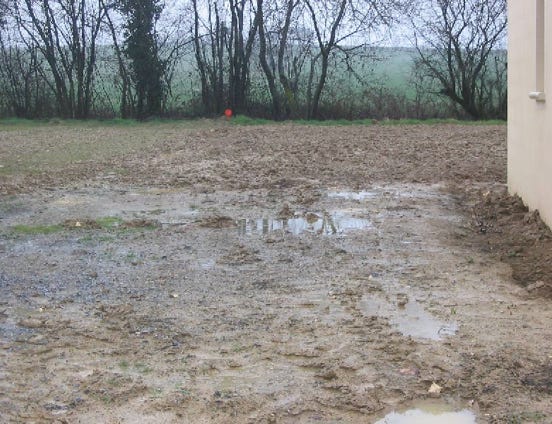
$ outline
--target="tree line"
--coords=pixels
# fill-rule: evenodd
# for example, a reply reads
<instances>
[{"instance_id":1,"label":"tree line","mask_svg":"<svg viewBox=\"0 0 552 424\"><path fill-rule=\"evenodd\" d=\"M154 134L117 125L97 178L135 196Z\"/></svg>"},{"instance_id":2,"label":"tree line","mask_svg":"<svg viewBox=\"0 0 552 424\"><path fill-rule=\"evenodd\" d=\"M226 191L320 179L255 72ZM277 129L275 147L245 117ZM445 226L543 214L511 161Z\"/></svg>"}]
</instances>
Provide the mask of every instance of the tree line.
<instances>
[{"instance_id":1,"label":"tree line","mask_svg":"<svg viewBox=\"0 0 552 424\"><path fill-rule=\"evenodd\" d=\"M227 108L239 113L276 119L381 118L456 116L474 119L506 118L506 0L275 0L184 0L168 3L161 0L0 0L0 113L4 116L31 118L58 116L64 118L119 117L143 119L162 116L218 116ZM374 81L368 69L380 60L381 50L374 47L398 34L409 41L413 57L408 96Z\"/></svg>"}]
</instances>

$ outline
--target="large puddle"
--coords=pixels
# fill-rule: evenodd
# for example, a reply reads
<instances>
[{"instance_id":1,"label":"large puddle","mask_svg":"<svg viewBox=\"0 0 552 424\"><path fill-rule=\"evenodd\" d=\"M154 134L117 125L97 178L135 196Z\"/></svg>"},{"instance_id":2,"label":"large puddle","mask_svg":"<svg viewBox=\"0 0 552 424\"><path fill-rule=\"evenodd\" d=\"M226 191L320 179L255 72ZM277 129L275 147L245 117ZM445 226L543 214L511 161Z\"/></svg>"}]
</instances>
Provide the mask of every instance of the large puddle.
<instances>
[{"instance_id":1,"label":"large puddle","mask_svg":"<svg viewBox=\"0 0 552 424\"><path fill-rule=\"evenodd\" d=\"M337 212L330 214L322 214L310 213L305 216L296 217L288 219L263 218L259 219L243 219L238 221L238 230L240 235L265 235L277 231L282 231L297 235L304 233L310 233L322 235L335 235L344 233L372 228L372 223L367 219L354 217L341 212Z\"/></svg>"},{"instance_id":2,"label":"large puddle","mask_svg":"<svg viewBox=\"0 0 552 424\"><path fill-rule=\"evenodd\" d=\"M408 336L433 340L442 340L444 337L456 334L458 328L456 323L449 323L439 320L426 311L419 303L414 301L400 302L396 305L386 300L375 297L364 296L360 302L360 306L364 314L368 316L377 316L389 319L391 325L399 330L403 335Z\"/></svg>"},{"instance_id":3,"label":"large puddle","mask_svg":"<svg viewBox=\"0 0 552 424\"><path fill-rule=\"evenodd\" d=\"M449 404L439 401L430 401L422 402L403 412L392 412L376 422L375 424L476 424L476 418L474 413L466 409L459 411L453 411Z\"/></svg>"}]
</instances>

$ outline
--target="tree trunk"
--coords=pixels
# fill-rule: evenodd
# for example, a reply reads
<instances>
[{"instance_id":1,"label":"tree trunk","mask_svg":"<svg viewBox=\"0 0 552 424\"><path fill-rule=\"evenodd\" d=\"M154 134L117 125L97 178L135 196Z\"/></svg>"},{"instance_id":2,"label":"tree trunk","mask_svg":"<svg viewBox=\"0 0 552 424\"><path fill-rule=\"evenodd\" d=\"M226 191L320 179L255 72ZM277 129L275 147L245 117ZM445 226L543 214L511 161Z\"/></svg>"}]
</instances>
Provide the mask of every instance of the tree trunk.
<instances>
[{"instance_id":1,"label":"tree trunk","mask_svg":"<svg viewBox=\"0 0 552 424\"><path fill-rule=\"evenodd\" d=\"M257 0L257 17L259 32L259 38L260 50L259 55L261 66L265 75L269 87L269 91L272 99L272 114L275 119L279 119L281 114L280 109L280 104L279 95L275 83L275 77L268 63L266 55L266 40L263 15L263 0Z\"/></svg>"}]
</instances>

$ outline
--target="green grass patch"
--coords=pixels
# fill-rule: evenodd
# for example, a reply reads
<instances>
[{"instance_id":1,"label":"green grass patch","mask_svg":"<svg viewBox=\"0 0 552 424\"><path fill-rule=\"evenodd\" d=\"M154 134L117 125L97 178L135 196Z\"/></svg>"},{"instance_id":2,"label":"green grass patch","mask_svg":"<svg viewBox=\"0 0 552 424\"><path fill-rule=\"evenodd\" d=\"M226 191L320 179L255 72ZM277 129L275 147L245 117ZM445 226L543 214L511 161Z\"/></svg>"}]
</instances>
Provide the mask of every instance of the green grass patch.
<instances>
[{"instance_id":1,"label":"green grass patch","mask_svg":"<svg viewBox=\"0 0 552 424\"><path fill-rule=\"evenodd\" d=\"M19 224L11 227L11 231L16 234L25 235L45 235L63 231L64 230L75 231L100 230L115 230L119 233L131 232L142 230L154 230L159 227L152 221L151 225L146 221L131 221L125 222L122 218L115 216L107 216L91 220L93 219L77 220L79 219L66 220L63 224L41 225L33 225ZM88 243L95 240L100 241L113 241L114 237L110 235L102 236L96 239L89 234L84 235L80 240L81 242Z\"/></svg>"},{"instance_id":2,"label":"green grass patch","mask_svg":"<svg viewBox=\"0 0 552 424\"><path fill-rule=\"evenodd\" d=\"M155 118L147 121L140 121L132 119L112 118L114 119L86 119L88 120L54 118L48 119L32 119L10 118L2 118L0 121L0 128L4 129L15 128L22 128L42 126L84 127L111 126L121 126L125 127L138 126L147 123L164 123L170 121Z\"/></svg>"},{"instance_id":3,"label":"green grass patch","mask_svg":"<svg viewBox=\"0 0 552 424\"><path fill-rule=\"evenodd\" d=\"M397 120L385 120L377 121L378 124L385 125L438 125L443 124L466 125L505 125L507 121L495 120L478 120L480 121L470 120L446 119L427 119L423 120L419 119L401 119Z\"/></svg>"},{"instance_id":4,"label":"green grass patch","mask_svg":"<svg viewBox=\"0 0 552 424\"><path fill-rule=\"evenodd\" d=\"M95 127L135 127L154 126L172 124L180 124L178 125L193 123L195 120L183 119L173 119L152 117L145 120L128 119L118 118L99 120L96 119L81 121L85 126L94 128Z\"/></svg>"},{"instance_id":5,"label":"green grass patch","mask_svg":"<svg viewBox=\"0 0 552 424\"><path fill-rule=\"evenodd\" d=\"M0 129L6 130L13 129L21 129L38 127L59 126L82 126L84 122L88 122L90 121L71 119L52 118L46 119L48 118L29 119L17 118L11 117L13 118L0 118Z\"/></svg>"},{"instance_id":6,"label":"green grass patch","mask_svg":"<svg viewBox=\"0 0 552 424\"><path fill-rule=\"evenodd\" d=\"M189 396L191 395L191 391L183 384L181 385L176 385L176 389L178 392L179 393L184 396Z\"/></svg>"},{"instance_id":7,"label":"green grass patch","mask_svg":"<svg viewBox=\"0 0 552 424\"><path fill-rule=\"evenodd\" d=\"M27 235L45 235L55 233L63 230L63 225L27 225L19 224L21 225L16 225L12 227L12 231L18 234Z\"/></svg>"},{"instance_id":8,"label":"green grass patch","mask_svg":"<svg viewBox=\"0 0 552 424\"><path fill-rule=\"evenodd\" d=\"M154 126L175 125L192 128L210 126L210 120L200 119L176 119L154 118L142 121L118 118L103 120L63 120L59 119L43 120L33 120L14 118L0 119L0 129L11 129L47 126L60 126L76 128L115 127L132 128L150 125ZM481 120L477 121L471 120L445 119L387 119L383 120L365 119L352 120L342 119L331 120L300 119L284 121L277 121L269 119L251 117L244 115L236 115L228 121L234 125L264 125L282 123L293 123L301 125L332 126L367 125L379 124L386 125L452 124L471 125L503 125L507 122L503 120ZM85 157L76 157L75 160L81 160Z\"/></svg>"},{"instance_id":9,"label":"green grass patch","mask_svg":"<svg viewBox=\"0 0 552 424\"><path fill-rule=\"evenodd\" d=\"M123 220L122 218L114 216L105 216L107 217L97 218L95 221L101 228L106 229L111 229L116 228L122 225L124 221Z\"/></svg>"},{"instance_id":10,"label":"green grass patch","mask_svg":"<svg viewBox=\"0 0 552 424\"><path fill-rule=\"evenodd\" d=\"M205 119L173 118L161 118L153 117L142 121L134 119L113 118L111 119L63 119L59 118L43 119L0 118L0 130L9 130L56 127L71 128L99 128L103 127L124 128L138 128L152 126L178 125L179 127L192 128L205 125Z\"/></svg>"},{"instance_id":11,"label":"green grass patch","mask_svg":"<svg viewBox=\"0 0 552 424\"><path fill-rule=\"evenodd\" d=\"M106 236L101 236L96 239L99 242L103 243L107 243L116 241L116 237L109 235L104 235Z\"/></svg>"},{"instance_id":12,"label":"green grass patch","mask_svg":"<svg viewBox=\"0 0 552 424\"><path fill-rule=\"evenodd\" d=\"M337 120L312 120L300 119L298 120L288 121L300 125L323 126L341 126L364 125L371 125L375 123L372 119L354 120L339 119Z\"/></svg>"},{"instance_id":13,"label":"green grass patch","mask_svg":"<svg viewBox=\"0 0 552 424\"><path fill-rule=\"evenodd\" d=\"M36 120L17 118L4 118L0 120L0 128L4 129L12 127L21 128L33 127L38 125L42 125L47 121L43 120Z\"/></svg>"},{"instance_id":14,"label":"green grass patch","mask_svg":"<svg viewBox=\"0 0 552 424\"><path fill-rule=\"evenodd\" d=\"M236 115L228 122L230 122L235 125L261 125L272 124L277 123L277 121L266 119L258 118L254 118L244 115Z\"/></svg>"},{"instance_id":15,"label":"green grass patch","mask_svg":"<svg viewBox=\"0 0 552 424\"><path fill-rule=\"evenodd\" d=\"M156 387L158 388L151 388L150 390L151 396L155 398L159 398L161 397L163 393L163 390L164 389Z\"/></svg>"},{"instance_id":16,"label":"green grass patch","mask_svg":"<svg viewBox=\"0 0 552 424\"><path fill-rule=\"evenodd\" d=\"M112 404L114 400L112 399L114 398L108 395L102 395L102 396L98 398L105 404L108 405Z\"/></svg>"},{"instance_id":17,"label":"green grass patch","mask_svg":"<svg viewBox=\"0 0 552 424\"><path fill-rule=\"evenodd\" d=\"M139 372L141 374L148 374L152 372L154 370L146 364L142 363L135 363L134 366L135 371Z\"/></svg>"},{"instance_id":18,"label":"green grass patch","mask_svg":"<svg viewBox=\"0 0 552 424\"><path fill-rule=\"evenodd\" d=\"M298 120L283 121L286 123L293 123L299 125L322 126L348 126L359 125L363 126L376 125L434 125L445 124L468 125L505 125L507 121L497 120L482 120L478 121L470 120L444 119L392 119L378 120L370 119L348 120L344 119L332 120L316 120L296 119ZM275 121L264 119L258 119L240 115L232 119L232 123L236 125L262 125L279 123L279 121Z\"/></svg>"},{"instance_id":19,"label":"green grass patch","mask_svg":"<svg viewBox=\"0 0 552 424\"><path fill-rule=\"evenodd\" d=\"M91 243L95 240L94 239L91 235L87 235L85 236L80 238L79 241L81 243L86 244Z\"/></svg>"},{"instance_id":20,"label":"green grass patch","mask_svg":"<svg viewBox=\"0 0 552 424\"><path fill-rule=\"evenodd\" d=\"M137 126L141 124L141 122L136 120L130 119L116 118L111 119L101 120L91 120L86 122L91 126L113 126L132 127Z\"/></svg>"}]
</instances>

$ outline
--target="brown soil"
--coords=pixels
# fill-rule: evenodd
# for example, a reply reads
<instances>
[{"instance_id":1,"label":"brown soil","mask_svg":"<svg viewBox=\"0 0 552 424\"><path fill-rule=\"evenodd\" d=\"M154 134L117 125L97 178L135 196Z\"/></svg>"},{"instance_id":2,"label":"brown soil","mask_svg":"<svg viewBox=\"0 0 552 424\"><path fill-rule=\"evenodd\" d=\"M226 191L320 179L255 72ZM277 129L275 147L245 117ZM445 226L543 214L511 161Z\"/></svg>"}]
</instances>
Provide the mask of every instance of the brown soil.
<instances>
[{"instance_id":1,"label":"brown soil","mask_svg":"<svg viewBox=\"0 0 552 424\"><path fill-rule=\"evenodd\" d=\"M390 412L420 407L430 398L445 409L473 414L478 423L552 423L551 233L535 212L528 212L519 199L508 196L505 187L506 127L449 125L319 127L288 124L242 128L221 122L206 122L192 126L185 124L149 124L135 127L51 126L3 129L0 134L0 422L119 423L309 423L313 422L374 423Z\"/></svg>"},{"instance_id":2,"label":"brown soil","mask_svg":"<svg viewBox=\"0 0 552 424\"><path fill-rule=\"evenodd\" d=\"M552 297L552 234L549 228L541 219L538 211L529 211L518 196L510 196L505 188L484 192L480 200L475 206L473 212L474 223L477 231L481 234L482 247L483 251L492 253L502 261L507 263L512 267L514 280L526 288L535 295L548 297Z\"/></svg>"},{"instance_id":3,"label":"brown soil","mask_svg":"<svg viewBox=\"0 0 552 424\"><path fill-rule=\"evenodd\" d=\"M428 127L423 125L399 126L337 127L282 125L255 127L234 127L217 124L208 128L189 128L175 124L162 126L67 128L58 126L0 132L0 157L4 157L4 172L0 172L0 192L11 194L42 188L77 187L84 183L88 186L121 185L189 188L195 191L302 188L339 186L353 188L363 188L380 183L406 182L432 184L452 181L505 182L505 126L477 126L445 125ZM28 172L19 172L24 166Z\"/></svg>"}]
</instances>

